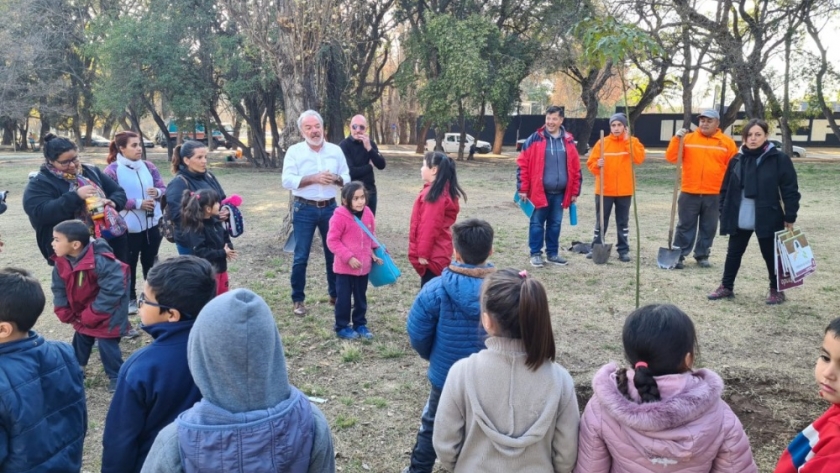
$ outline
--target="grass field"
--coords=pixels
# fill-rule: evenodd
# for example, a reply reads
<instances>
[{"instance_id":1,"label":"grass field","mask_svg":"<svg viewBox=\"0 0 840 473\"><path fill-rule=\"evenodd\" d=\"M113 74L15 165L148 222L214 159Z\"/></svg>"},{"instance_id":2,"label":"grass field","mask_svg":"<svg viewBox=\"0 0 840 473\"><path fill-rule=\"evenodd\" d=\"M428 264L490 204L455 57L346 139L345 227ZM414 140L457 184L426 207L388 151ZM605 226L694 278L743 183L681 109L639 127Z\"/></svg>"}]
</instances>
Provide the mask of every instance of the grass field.
<instances>
[{"instance_id":1,"label":"grass field","mask_svg":"<svg viewBox=\"0 0 840 473\"><path fill-rule=\"evenodd\" d=\"M404 272L395 286L368 289L369 326L377 337L371 342L341 342L332 334L333 315L327 299L323 257L317 237L310 261L307 284L309 316L293 317L289 281L291 255L282 253L277 231L287 210L288 193L281 188L279 171L260 171L242 167L226 167L217 158L213 169L227 192L243 195L246 232L236 243L241 257L230 265L231 287L247 287L262 295L272 307L285 347L291 381L308 394L328 400L319 406L330 420L340 472L395 472L406 466L428 390L427 364L412 351L405 333L405 318L420 285L406 258L407 233L412 202L421 187L419 158L389 158L387 169L376 174L380 194L376 231ZM705 295L719 285L727 238L716 238L709 270L690 264L683 271L663 271L656 267L657 248L665 246L674 168L661 161L649 161L637 169L639 215L641 232L641 303L672 302L687 311L697 325L700 344L699 365L717 371L727 383L725 396L747 429L760 471L769 471L790 439L827 407L817 398L813 367L825 324L839 313L840 285L836 271L840 258L831 245L840 231L840 192L836 192L840 163L797 163L802 202L798 223L808 235L817 256L818 270L802 288L788 292L788 303L775 307L765 306L766 274L755 240L746 254L733 301L708 302ZM481 159L458 165L459 178L469 197L461 206L460 218L479 217L491 222L496 232L494 264L525 269L544 283L549 293L559 361L574 376L582 408L591 393L589 385L594 371L609 360L622 360L620 333L624 318L634 307L634 267L618 261L615 252L606 266L596 266L581 255L565 253L570 265L540 269L528 267L527 222L513 203L515 167L512 159ZM33 231L24 215L20 201L28 174L41 160L0 157L0 189L10 189L9 211L0 217L0 233L6 245L0 256L0 266L20 266L35 272L48 291L50 270L38 252ZM84 471L99 471L103 425L110 399L98 357L93 357L87 373L89 428L85 449ZM565 219L560 244L568 248L573 240L589 241L594 223L593 178L585 171L583 194L578 206L579 225L571 227ZM48 338L70 341L72 329L59 323L49 307L35 328ZM125 357L151 340L145 337L122 343ZM104 165L102 155L83 155L83 161ZM174 246L164 242L161 257L175 255ZM631 220L631 254L635 256L635 225ZM616 240L612 224L606 239ZM166 160L155 160L163 168Z\"/></svg>"}]
</instances>

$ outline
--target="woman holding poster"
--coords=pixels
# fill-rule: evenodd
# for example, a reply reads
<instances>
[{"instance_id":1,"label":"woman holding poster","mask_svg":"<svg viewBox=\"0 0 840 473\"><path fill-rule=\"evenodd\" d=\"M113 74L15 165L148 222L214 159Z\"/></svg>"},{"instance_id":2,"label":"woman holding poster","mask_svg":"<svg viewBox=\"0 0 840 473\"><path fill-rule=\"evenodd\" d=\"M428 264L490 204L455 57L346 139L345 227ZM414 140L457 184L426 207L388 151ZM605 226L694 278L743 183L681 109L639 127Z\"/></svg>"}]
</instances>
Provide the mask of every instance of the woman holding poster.
<instances>
[{"instance_id":1,"label":"woman holding poster","mask_svg":"<svg viewBox=\"0 0 840 473\"><path fill-rule=\"evenodd\" d=\"M721 285L707 297L712 300L734 297L734 283L749 241L755 232L768 272L770 289L766 304L782 304L785 300L785 294L778 289L775 267L775 232L785 228L792 229L799 207L800 195L798 188L796 172L790 158L768 141L769 127L765 120L751 119L744 127L742 145L738 153L729 162L720 193L720 235L730 235Z\"/></svg>"}]
</instances>

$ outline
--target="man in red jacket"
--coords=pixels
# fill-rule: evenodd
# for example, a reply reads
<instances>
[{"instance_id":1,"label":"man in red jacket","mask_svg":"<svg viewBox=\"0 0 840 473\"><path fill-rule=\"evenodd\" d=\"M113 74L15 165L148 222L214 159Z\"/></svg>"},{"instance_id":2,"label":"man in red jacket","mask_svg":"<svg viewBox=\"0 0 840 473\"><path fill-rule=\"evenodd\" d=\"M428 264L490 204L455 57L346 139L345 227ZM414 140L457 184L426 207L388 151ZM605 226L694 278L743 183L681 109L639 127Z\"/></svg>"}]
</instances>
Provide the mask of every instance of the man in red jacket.
<instances>
[{"instance_id":1,"label":"man in red jacket","mask_svg":"<svg viewBox=\"0 0 840 473\"><path fill-rule=\"evenodd\" d=\"M547 262L557 265L566 265L567 261L559 255L559 241L563 211L576 201L581 192L582 176L579 155L576 148L573 136L562 127L564 116L563 107L551 106L547 109L545 124L527 139L517 160L517 190L521 199L531 201L535 208L530 220L529 234L530 262L534 267L542 267ZM546 251L546 261L542 256L543 244Z\"/></svg>"}]
</instances>

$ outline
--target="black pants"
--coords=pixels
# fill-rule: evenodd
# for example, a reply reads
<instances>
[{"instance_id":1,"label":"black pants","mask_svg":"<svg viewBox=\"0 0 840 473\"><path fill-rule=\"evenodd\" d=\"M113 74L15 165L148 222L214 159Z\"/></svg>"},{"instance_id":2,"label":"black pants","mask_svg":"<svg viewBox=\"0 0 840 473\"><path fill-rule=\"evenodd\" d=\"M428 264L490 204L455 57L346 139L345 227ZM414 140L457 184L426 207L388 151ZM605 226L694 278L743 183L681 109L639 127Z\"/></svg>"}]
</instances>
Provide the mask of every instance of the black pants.
<instances>
[{"instance_id":1,"label":"black pants","mask_svg":"<svg viewBox=\"0 0 840 473\"><path fill-rule=\"evenodd\" d=\"M375 216L377 205L377 194L375 190L373 191L368 190L367 205L371 210L371 211Z\"/></svg>"},{"instance_id":2,"label":"black pants","mask_svg":"<svg viewBox=\"0 0 840 473\"><path fill-rule=\"evenodd\" d=\"M748 246L750 239L753 234L753 230L748 230L738 229L736 233L730 235L722 280L722 285L728 289L733 290L736 277L740 267L742 258ZM761 252L767 268L771 289L777 289L775 266L774 236L766 238L757 238Z\"/></svg>"},{"instance_id":3,"label":"black pants","mask_svg":"<svg viewBox=\"0 0 840 473\"><path fill-rule=\"evenodd\" d=\"M609 229L609 221L613 207L615 207L615 212L618 242L616 247L618 254L624 254L629 252L629 214L632 201L632 196L624 196L616 197L604 196L604 234ZM602 244L600 226L600 198L597 194L595 197L596 213L596 220L592 245Z\"/></svg>"},{"instance_id":4,"label":"black pants","mask_svg":"<svg viewBox=\"0 0 840 473\"><path fill-rule=\"evenodd\" d=\"M128 238L128 234L124 234L120 236L106 241L112 249L114 256L120 261L126 264L129 264Z\"/></svg>"},{"instance_id":5,"label":"black pants","mask_svg":"<svg viewBox=\"0 0 840 473\"><path fill-rule=\"evenodd\" d=\"M421 289L427 283L439 275L435 274L429 269L427 268L425 273L421 277Z\"/></svg>"},{"instance_id":6,"label":"black pants","mask_svg":"<svg viewBox=\"0 0 840 473\"><path fill-rule=\"evenodd\" d=\"M136 300L136 276L138 259L141 265L144 279L147 277L149 271L152 267L158 254L162 239L159 226L155 226L141 232L128 234L128 264L130 267L130 288L129 295L131 300Z\"/></svg>"},{"instance_id":7,"label":"black pants","mask_svg":"<svg viewBox=\"0 0 840 473\"><path fill-rule=\"evenodd\" d=\"M336 274L336 285L335 324L334 329L337 332L349 326L352 318L352 322L354 329L367 324L366 317L367 304L366 299L366 292L368 284L368 275L357 276L342 274ZM351 305L351 296L353 300Z\"/></svg>"}]
</instances>

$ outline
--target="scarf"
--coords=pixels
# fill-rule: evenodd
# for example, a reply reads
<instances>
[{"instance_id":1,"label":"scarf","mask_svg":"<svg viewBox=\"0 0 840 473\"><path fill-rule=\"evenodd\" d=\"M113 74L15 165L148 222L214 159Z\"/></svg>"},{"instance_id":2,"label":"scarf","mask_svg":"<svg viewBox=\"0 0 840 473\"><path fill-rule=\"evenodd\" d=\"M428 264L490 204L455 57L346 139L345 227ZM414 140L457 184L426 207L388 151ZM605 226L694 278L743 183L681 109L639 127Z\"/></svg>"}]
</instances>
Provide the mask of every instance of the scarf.
<instances>
[{"instance_id":1,"label":"scarf","mask_svg":"<svg viewBox=\"0 0 840 473\"><path fill-rule=\"evenodd\" d=\"M773 148L772 144L768 142L761 147L756 149L749 149L746 145L742 145L741 150L741 187L744 192L744 197L754 199L757 197L758 187L758 180L757 167L759 162L764 155Z\"/></svg>"},{"instance_id":2,"label":"scarf","mask_svg":"<svg viewBox=\"0 0 840 473\"><path fill-rule=\"evenodd\" d=\"M62 180L69 183L69 192L75 192L81 187L89 185L93 187L101 199L107 199L107 197L102 189L93 181L83 176L84 167L80 167L78 172L75 174L66 173L48 164L46 167L53 175ZM85 223L89 230L91 235L95 235L95 228L92 216L88 210L86 203L75 212L74 217L79 220Z\"/></svg>"}]
</instances>

